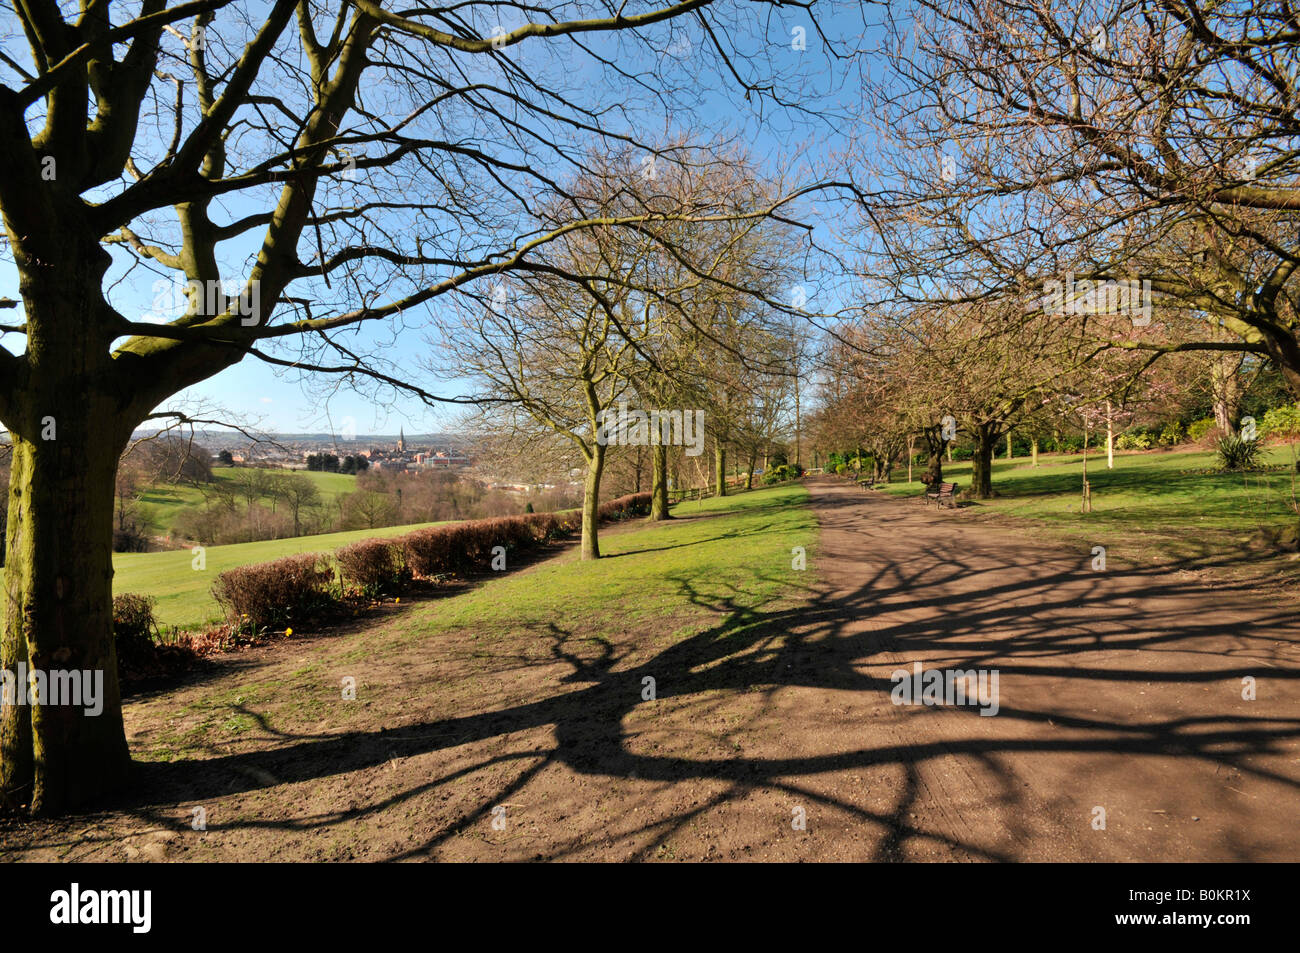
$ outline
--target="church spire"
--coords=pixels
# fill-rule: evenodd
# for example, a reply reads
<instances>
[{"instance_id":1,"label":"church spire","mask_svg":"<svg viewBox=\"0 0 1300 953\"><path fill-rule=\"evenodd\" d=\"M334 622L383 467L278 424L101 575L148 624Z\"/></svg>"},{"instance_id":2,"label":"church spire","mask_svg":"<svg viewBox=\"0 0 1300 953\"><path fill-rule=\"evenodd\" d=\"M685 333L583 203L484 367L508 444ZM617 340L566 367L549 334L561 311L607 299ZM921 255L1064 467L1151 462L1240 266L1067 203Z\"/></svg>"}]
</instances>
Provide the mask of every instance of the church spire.
<instances>
[{"instance_id":1,"label":"church spire","mask_svg":"<svg viewBox=\"0 0 1300 953\"><path fill-rule=\"evenodd\" d=\"M404 427L399 430L398 452L403 453L406 451L406 444L404 436Z\"/></svg>"}]
</instances>

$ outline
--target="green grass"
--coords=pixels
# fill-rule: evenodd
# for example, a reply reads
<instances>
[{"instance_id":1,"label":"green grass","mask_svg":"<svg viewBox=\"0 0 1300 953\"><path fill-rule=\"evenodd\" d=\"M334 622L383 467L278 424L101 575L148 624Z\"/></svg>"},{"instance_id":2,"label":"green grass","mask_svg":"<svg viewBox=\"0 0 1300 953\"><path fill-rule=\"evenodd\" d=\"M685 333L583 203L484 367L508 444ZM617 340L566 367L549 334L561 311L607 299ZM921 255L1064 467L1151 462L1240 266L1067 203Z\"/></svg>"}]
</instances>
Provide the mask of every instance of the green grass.
<instances>
[{"instance_id":1,"label":"green grass","mask_svg":"<svg viewBox=\"0 0 1300 953\"><path fill-rule=\"evenodd\" d=\"M795 484L674 506L671 512L678 517L702 516L711 518L651 525L618 533L601 533L601 560L581 562L574 553L524 574L508 576L445 602L421 608L415 619L416 633L460 627L472 628L477 637L490 637L494 631L557 625L568 631L585 631L597 637L603 631L643 625L650 628L692 629L691 616L715 614L705 608L727 603L741 619L745 609L763 605L786 594L792 586L807 584L809 571L792 569L792 547L804 546L811 567L817 520L806 504L807 489Z\"/></svg>"},{"instance_id":2,"label":"green grass","mask_svg":"<svg viewBox=\"0 0 1300 953\"><path fill-rule=\"evenodd\" d=\"M183 484L160 484L146 491L140 498L141 515L151 532L160 535L168 533L181 509L202 504L204 500L203 488L191 485ZM338 497L352 492L356 487L355 475L298 470L293 472L306 476L316 484L326 505L330 505ZM213 474L216 482L230 484L239 472L239 468L227 467L213 467Z\"/></svg>"},{"instance_id":3,"label":"green grass","mask_svg":"<svg viewBox=\"0 0 1300 953\"><path fill-rule=\"evenodd\" d=\"M674 506L677 516L723 516L727 519L699 519L625 532L602 532L602 560L582 563L575 553L521 576L510 575L456 599L437 603L442 608L426 624L442 626L537 624L556 619L577 623L653 621L681 605L684 587L722 584L740 600L764 599L805 575L791 568L793 546L810 547L816 522L806 506L807 491L798 484ZM145 594L157 598L156 617L162 625L190 628L220 619L220 611L209 590L218 572L301 552L329 551L360 539L398 535L420 527L402 526L206 548L206 569L194 570L190 551L114 555L114 591ZM729 568L719 577L719 564Z\"/></svg>"},{"instance_id":4,"label":"green grass","mask_svg":"<svg viewBox=\"0 0 1300 953\"><path fill-rule=\"evenodd\" d=\"M114 555L114 594L129 592L152 596L157 599L156 620L165 626L197 627L220 618L220 611L209 590L217 574L228 569L271 560L292 554L317 551L329 552L356 540L397 535L437 523L352 531L249 543L207 547L204 554L206 567L202 570L193 569L194 555L189 549L154 553Z\"/></svg>"},{"instance_id":5,"label":"green grass","mask_svg":"<svg viewBox=\"0 0 1300 953\"><path fill-rule=\"evenodd\" d=\"M1039 455L1040 467L1034 468L1026 456L993 461L993 487L998 497L973 503L981 513L1031 520L1050 532L1063 536L1092 538L1105 543L1101 534L1165 550L1165 556L1189 556L1217 544L1242 545L1264 530L1296 522L1298 516L1291 506L1291 473L1287 470L1245 474L1199 472L1215 468L1214 453L1202 451L1116 453L1114 470L1107 470L1104 450L1089 453L1088 474L1092 498L1092 513L1081 514L1082 455ZM958 482L960 491L970 487L970 462L944 464L944 480ZM921 483L900 481L883 489L894 495L920 495ZM1291 464L1290 448L1283 446L1266 451L1264 464Z\"/></svg>"}]
</instances>

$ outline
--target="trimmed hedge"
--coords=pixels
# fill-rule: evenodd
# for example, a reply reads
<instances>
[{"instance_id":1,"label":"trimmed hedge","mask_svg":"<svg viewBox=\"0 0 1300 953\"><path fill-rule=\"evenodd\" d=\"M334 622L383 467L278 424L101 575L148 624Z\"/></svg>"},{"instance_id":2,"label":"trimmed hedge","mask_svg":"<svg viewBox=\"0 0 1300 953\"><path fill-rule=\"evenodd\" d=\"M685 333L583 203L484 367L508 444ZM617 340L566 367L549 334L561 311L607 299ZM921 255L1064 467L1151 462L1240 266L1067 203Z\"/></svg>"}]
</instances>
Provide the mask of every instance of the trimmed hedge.
<instances>
[{"instance_id":1,"label":"trimmed hedge","mask_svg":"<svg viewBox=\"0 0 1300 953\"><path fill-rule=\"evenodd\" d=\"M285 557L269 562L239 567L220 573L212 588L213 595L232 623L240 626L246 620L254 630L266 626L285 624L331 606L334 601L334 574L325 553L305 553Z\"/></svg>"},{"instance_id":2,"label":"trimmed hedge","mask_svg":"<svg viewBox=\"0 0 1300 953\"><path fill-rule=\"evenodd\" d=\"M598 519L603 522L607 521L620 520L649 515L651 509L652 493L646 493L632 494L617 498L600 505L597 510ZM579 526L581 518L579 513Z\"/></svg>"},{"instance_id":3,"label":"trimmed hedge","mask_svg":"<svg viewBox=\"0 0 1300 953\"><path fill-rule=\"evenodd\" d=\"M377 538L358 541L338 549L335 554L343 583L359 586L368 595L376 595L384 592L399 591L409 582L411 574L407 565L403 546L390 539Z\"/></svg>"},{"instance_id":4,"label":"trimmed hedge","mask_svg":"<svg viewBox=\"0 0 1300 953\"><path fill-rule=\"evenodd\" d=\"M569 511L560 513L536 513L454 523L414 531L401 537L362 540L340 548L334 554L343 584L357 586L368 595L401 589L413 576L427 579L489 570L495 547L502 546L508 552L523 552L581 529L581 512ZM307 553L229 570L219 575L211 590L230 622L241 628L246 623L255 631L263 627L284 625L332 606L340 596L326 553ZM598 519L606 523L650 514L651 493L639 493L611 500L598 507Z\"/></svg>"}]
</instances>

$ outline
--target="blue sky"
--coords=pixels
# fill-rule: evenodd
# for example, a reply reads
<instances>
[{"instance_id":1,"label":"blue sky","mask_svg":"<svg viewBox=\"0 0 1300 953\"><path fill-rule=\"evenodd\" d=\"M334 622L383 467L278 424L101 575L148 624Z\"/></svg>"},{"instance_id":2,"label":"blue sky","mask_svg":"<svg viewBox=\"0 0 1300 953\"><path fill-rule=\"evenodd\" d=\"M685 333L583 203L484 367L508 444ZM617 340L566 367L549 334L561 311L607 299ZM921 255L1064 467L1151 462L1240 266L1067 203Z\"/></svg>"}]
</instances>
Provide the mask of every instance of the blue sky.
<instances>
[{"instance_id":1,"label":"blue sky","mask_svg":"<svg viewBox=\"0 0 1300 953\"><path fill-rule=\"evenodd\" d=\"M735 62L743 71L746 62L763 62L755 76L767 76L769 66L778 71L778 91L836 115L832 122L807 120L759 99L747 104L733 83L727 82L717 57L708 51L709 40L699 23L689 18L657 27L652 35L657 46L668 51L667 73L681 82L684 94L694 100L686 123L681 115L668 119L643 95L625 100L628 131L644 138L656 138L646 129L737 137L756 159L776 167L803 155L803 161L820 162L831 148L844 144L839 134L853 114L855 89L850 76L835 71L807 14L796 8L778 8L751 33L727 35L744 56ZM177 396L169 405L220 410L243 422L271 432L340 431L351 426L358 434L436 431L452 426L460 408L433 409L414 399L398 399L390 406L380 405L344 387L323 396L320 374L306 386L295 372L277 369L250 358ZM126 270L127 255L117 250L118 265L110 273L113 303L131 319L145 318L168 293L163 271ZM584 42L619 61L621 70L647 67L646 52L617 37L586 37ZM837 15L818 14L823 29L842 42L858 45L862 32L856 5L849 4ZM247 240L222 245L223 264L238 276L261 237L255 231ZM395 335L390 353L408 362L424 354L429 346L417 329ZM620 93L589 64L579 61L568 66L573 80L607 89L607 96L593 97L603 103ZM466 392L469 382L439 382L423 376L418 383L434 392L448 397ZM16 273L10 262L0 260L0 297L18 297ZM259 208L251 199L226 202L225 213L231 219ZM355 341L359 346L374 347L391 336L387 331L365 331ZM527 40L518 53L530 65L551 54L551 49L529 48ZM835 307L810 288L809 311ZM13 350L23 346L18 335L0 336L0 344ZM10 23L5 23L5 37L15 37ZM411 314L407 323L418 324L422 315ZM801 38L807 49L796 49Z\"/></svg>"}]
</instances>

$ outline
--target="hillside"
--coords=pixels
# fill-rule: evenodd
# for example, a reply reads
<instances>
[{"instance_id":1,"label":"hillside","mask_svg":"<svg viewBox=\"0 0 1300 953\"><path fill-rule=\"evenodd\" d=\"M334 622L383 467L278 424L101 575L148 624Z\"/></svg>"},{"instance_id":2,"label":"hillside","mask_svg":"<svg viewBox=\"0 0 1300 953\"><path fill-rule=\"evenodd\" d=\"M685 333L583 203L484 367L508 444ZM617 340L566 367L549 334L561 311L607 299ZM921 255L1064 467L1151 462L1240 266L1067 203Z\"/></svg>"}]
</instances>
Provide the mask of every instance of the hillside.
<instances>
[{"instance_id":1,"label":"hillside","mask_svg":"<svg viewBox=\"0 0 1300 953\"><path fill-rule=\"evenodd\" d=\"M167 535L180 511L188 507L201 505L204 501L204 489L190 484L163 483L151 488L140 497L140 512L151 533L160 536ZM355 475L297 470L292 472L308 477L316 484L325 503L332 504L335 499L353 492L356 486ZM238 473L240 468L213 466L214 482L231 484L233 476Z\"/></svg>"}]
</instances>

